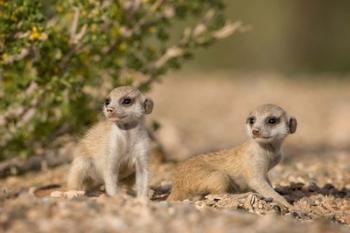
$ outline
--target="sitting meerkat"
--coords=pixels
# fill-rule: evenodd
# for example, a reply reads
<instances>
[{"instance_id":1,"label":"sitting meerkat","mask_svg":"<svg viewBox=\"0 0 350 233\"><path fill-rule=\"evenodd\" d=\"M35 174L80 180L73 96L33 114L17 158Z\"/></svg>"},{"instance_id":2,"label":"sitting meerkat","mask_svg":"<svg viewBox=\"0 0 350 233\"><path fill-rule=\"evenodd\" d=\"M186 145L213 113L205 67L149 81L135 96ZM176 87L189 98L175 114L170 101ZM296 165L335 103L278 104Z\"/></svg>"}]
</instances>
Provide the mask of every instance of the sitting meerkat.
<instances>
[{"instance_id":1,"label":"sitting meerkat","mask_svg":"<svg viewBox=\"0 0 350 233\"><path fill-rule=\"evenodd\" d=\"M232 149L220 151L215 153L200 155L192 158L179 165L175 171L171 193L167 200L183 200L189 198L194 195L217 194L228 192L242 192L250 190L254 190L266 198L271 198L278 203L288 208L292 206L279 194L273 189L267 176L268 171L278 164L281 159L282 154L281 147L284 140L288 134L292 134L296 131L297 125L296 118L288 116L286 112L280 107L272 104L266 104L260 106L250 113L246 121L246 125L247 133L250 138L248 141L241 145Z\"/></svg>"},{"instance_id":2,"label":"sitting meerkat","mask_svg":"<svg viewBox=\"0 0 350 233\"><path fill-rule=\"evenodd\" d=\"M146 98L138 89L130 86L122 86L112 90L109 95L105 100L103 110L106 119L98 123L90 129L78 144L77 155L73 161L68 176L68 188L74 190L81 190L86 191L98 185L104 184L106 193L111 196L116 195L118 191L118 181L131 175L136 172L136 186L137 196L143 198L147 198L148 188L148 164L147 160L149 147L149 138L144 123L145 114L150 114L153 109L153 102L150 98Z\"/></svg>"}]
</instances>

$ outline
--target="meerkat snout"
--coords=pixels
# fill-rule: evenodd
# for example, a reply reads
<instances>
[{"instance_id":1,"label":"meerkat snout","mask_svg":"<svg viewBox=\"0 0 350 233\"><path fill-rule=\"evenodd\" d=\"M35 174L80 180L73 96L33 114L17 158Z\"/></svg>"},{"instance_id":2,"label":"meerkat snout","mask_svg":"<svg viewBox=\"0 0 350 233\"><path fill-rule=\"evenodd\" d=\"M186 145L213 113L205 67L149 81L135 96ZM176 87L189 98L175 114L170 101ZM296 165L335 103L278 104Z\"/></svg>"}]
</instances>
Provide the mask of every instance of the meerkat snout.
<instances>
[{"instance_id":1,"label":"meerkat snout","mask_svg":"<svg viewBox=\"0 0 350 233\"><path fill-rule=\"evenodd\" d=\"M113 113L114 112L114 108L112 107L106 107L106 111L109 113Z\"/></svg>"},{"instance_id":2,"label":"meerkat snout","mask_svg":"<svg viewBox=\"0 0 350 233\"><path fill-rule=\"evenodd\" d=\"M253 130L252 128L252 134L255 136L259 136L260 134L260 129L258 129L254 128Z\"/></svg>"},{"instance_id":3,"label":"meerkat snout","mask_svg":"<svg viewBox=\"0 0 350 233\"><path fill-rule=\"evenodd\" d=\"M287 116L287 112L280 107L276 105L270 104L266 104L260 106L254 111L250 113L247 119L246 123L248 136L260 143L269 143L277 140L281 141L285 139L288 134L292 134L296 131L297 123L296 118Z\"/></svg>"}]
</instances>

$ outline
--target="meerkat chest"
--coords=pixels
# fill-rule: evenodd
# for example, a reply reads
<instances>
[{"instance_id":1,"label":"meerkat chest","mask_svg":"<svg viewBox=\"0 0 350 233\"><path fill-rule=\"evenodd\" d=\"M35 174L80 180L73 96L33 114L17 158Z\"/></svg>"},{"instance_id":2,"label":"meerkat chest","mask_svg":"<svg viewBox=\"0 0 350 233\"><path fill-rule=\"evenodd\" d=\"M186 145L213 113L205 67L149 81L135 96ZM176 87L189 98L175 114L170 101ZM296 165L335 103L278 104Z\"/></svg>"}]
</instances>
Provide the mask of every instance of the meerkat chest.
<instances>
[{"instance_id":1,"label":"meerkat chest","mask_svg":"<svg viewBox=\"0 0 350 233\"><path fill-rule=\"evenodd\" d=\"M146 145L144 137L141 137L139 132L135 130L121 130L116 127L112 130L108 150L108 154L112 157L120 161L120 166L125 167L132 167L135 163L136 159L140 152Z\"/></svg>"},{"instance_id":2,"label":"meerkat chest","mask_svg":"<svg viewBox=\"0 0 350 233\"><path fill-rule=\"evenodd\" d=\"M279 152L275 152L266 150L259 148L254 148L250 151L249 155L249 159L246 160L249 161L249 166L253 166L255 168L254 170L262 171L267 172L280 162L281 158L281 153Z\"/></svg>"},{"instance_id":3,"label":"meerkat chest","mask_svg":"<svg viewBox=\"0 0 350 233\"><path fill-rule=\"evenodd\" d=\"M270 170L271 169L278 164L281 160L282 155L281 154L280 152L275 153L269 152L265 152L265 157L267 168L267 170Z\"/></svg>"},{"instance_id":4,"label":"meerkat chest","mask_svg":"<svg viewBox=\"0 0 350 233\"><path fill-rule=\"evenodd\" d=\"M282 154L280 153L275 153L274 155L270 157L270 165L269 169L271 169L275 166L280 162L282 158Z\"/></svg>"}]
</instances>

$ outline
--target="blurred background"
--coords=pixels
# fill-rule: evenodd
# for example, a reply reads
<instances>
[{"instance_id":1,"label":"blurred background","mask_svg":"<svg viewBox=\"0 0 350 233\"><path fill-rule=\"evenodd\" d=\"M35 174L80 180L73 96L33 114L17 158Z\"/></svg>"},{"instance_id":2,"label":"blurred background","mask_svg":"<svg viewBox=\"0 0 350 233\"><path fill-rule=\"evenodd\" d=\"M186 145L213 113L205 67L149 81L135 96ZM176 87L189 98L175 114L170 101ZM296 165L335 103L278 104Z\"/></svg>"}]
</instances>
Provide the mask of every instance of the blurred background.
<instances>
[{"instance_id":1,"label":"blurred background","mask_svg":"<svg viewBox=\"0 0 350 233\"><path fill-rule=\"evenodd\" d=\"M350 1L338 1L334 2L313 0L309 1L262 1L254 0L252 1L227 1L227 13L232 19L241 21L252 28L248 31L236 34L206 49L200 50L181 72L175 72L164 78L162 84L155 87L152 92L156 102L154 118L161 120L163 128L160 132L160 140L164 140L173 154L195 154L233 146L245 140L244 121L249 111L258 105L269 102L279 104L299 120L299 130L286 141L291 154L298 154L299 150L314 151L320 154L335 150L350 149L350 89L350 33L347 22L350 22ZM183 146L183 151L179 150Z\"/></svg>"},{"instance_id":2,"label":"blurred background","mask_svg":"<svg viewBox=\"0 0 350 233\"><path fill-rule=\"evenodd\" d=\"M251 27L251 31L234 36L203 51L199 54L190 67L213 70L222 69L249 71L253 70L278 71L291 74L298 73L317 73L324 72L345 73L350 70L350 32L348 22L350 22L350 2L345 0L330 1L322 0L315 0L305 1L301 0L289 1L280 1L276 0L266 1L253 0L249 1L236 0L227 2L227 15L233 19L238 20Z\"/></svg>"}]
</instances>

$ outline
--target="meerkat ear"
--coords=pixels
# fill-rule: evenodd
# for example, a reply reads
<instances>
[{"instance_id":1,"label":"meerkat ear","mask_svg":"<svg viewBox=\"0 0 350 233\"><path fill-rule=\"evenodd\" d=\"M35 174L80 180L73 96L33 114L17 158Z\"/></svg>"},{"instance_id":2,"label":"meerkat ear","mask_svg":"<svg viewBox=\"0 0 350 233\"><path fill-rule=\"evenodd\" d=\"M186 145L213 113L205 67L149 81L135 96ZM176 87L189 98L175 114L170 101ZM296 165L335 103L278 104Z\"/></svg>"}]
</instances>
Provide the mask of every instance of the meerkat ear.
<instances>
[{"instance_id":1,"label":"meerkat ear","mask_svg":"<svg viewBox=\"0 0 350 233\"><path fill-rule=\"evenodd\" d=\"M154 107L153 100L149 98L146 98L143 104L145 114L150 114L153 110L153 105Z\"/></svg>"},{"instance_id":2,"label":"meerkat ear","mask_svg":"<svg viewBox=\"0 0 350 233\"><path fill-rule=\"evenodd\" d=\"M297 121L295 117L290 117L288 124L289 128L290 135L291 134L292 134L296 132L297 126Z\"/></svg>"}]
</instances>

